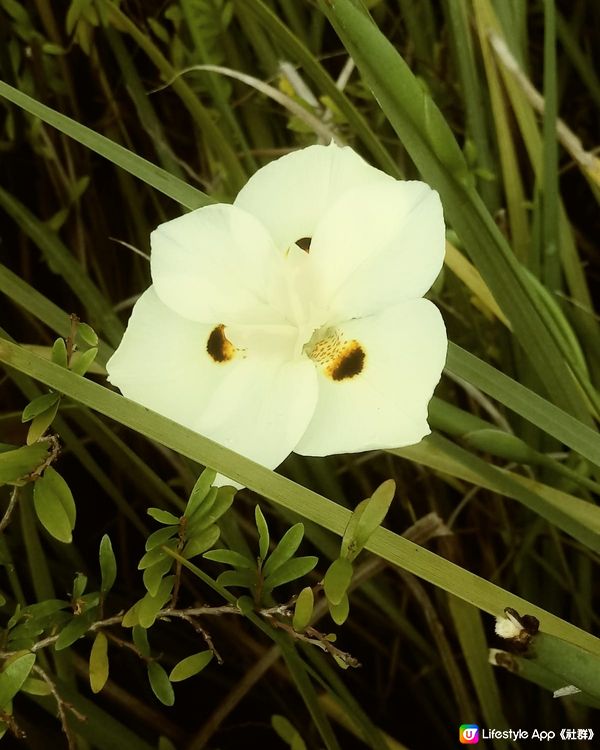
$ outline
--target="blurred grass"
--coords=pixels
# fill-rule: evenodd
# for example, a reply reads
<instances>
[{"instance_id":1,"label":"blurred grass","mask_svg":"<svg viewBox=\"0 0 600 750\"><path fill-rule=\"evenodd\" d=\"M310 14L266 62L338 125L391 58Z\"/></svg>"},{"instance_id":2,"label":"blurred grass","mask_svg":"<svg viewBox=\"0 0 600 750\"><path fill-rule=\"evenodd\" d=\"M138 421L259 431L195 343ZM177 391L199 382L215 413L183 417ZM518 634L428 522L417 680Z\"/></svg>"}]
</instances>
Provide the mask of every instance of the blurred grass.
<instances>
[{"instance_id":1,"label":"blurred grass","mask_svg":"<svg viewBox=\"0 0 600 750\"><path fill-rule=\"evenodd\" d=\"M206 72L175 73L197 65L222 65L274 85L381 168L397 176L428 179L441 191L452 231L446 269L432 291L455 344L432 413L433 437L414 449L314 460L291 457L281 471L313 491L351 508L387 477L394 477L400 491L375 550L402 567L411 559L397 534L433 510L452 526L452 536L427 542L432 551L411 551L418 573L442 586L411 585L386 565L352 593L350 620L339 631L340 642L364 663L362 670L341 673L315 656L272 663L229 710L219 711L246 672L261 664L271 645L253 629L216 618L210 632L227 656L226 665L179 687L174 710L158 706L125 655L111 663L112 688L91 703L66 654L55 666L70 701L92 717L97 732L83 733L90 746L156 747L161 715L172 720L164 729L180 748L206 735L223 748L276 744L269 717L280 712L299 728L309 747L380 747L376 726L407 748L455 747L457 724L470 722L551 728L594 725L590 710L487 666L484 643L496 646L490 621L445 589L495 613L520 599L553 614L542 625L595 642L575 627L597 634L598 445L599 320L593 306L599 278L597 193L589 172L557 141L556 120L561 116L589 153L597 144L600 102L593 32L600 27L600 7L589 0L556 9L552 0L528 4L501 0L383 1L368 2L373 19L391 45L385 48L358 1L316 4L269 0L183 0L179 3L75 1L65 5L0 1L0 176L2 325L19 343L50 346L56 334L67 335L71 311L98 328L101 366L117 344L134 300L149 282L148 264L115 238L147 253L149 233L159 222L211 200L231 200L251 171L284 152L316 141L308 125L244 83ZM135 566L141 552L148 504L179 508L198 468L181 438L172 441L183 457L84 408L67 408L55 426L65 445L60 469L72 486L80 511L72 553L39 535L26 511L7 537L9 555L19 562L0 585L11 601L65 591L73 570L94 569L98 539L108 531L119 554L118 602L125 608L141 593ZM330 529L342 530L344 514L276 480L251 471L248 483L271 499L269 523L283 530L290 517L281 504L315 520L308 538L321 557L321 574L337 551ZM0 391L0 443L25 439L18 412L40 389L27 377L8 369ZM48 714L19 697L18 712L29 725L42 724L46 733L31 732L30 747L61 746L60 730ZM242 545L251 535L252 492L244 490L223 534ZM161 626L160 645L169 660L194 647L192 638L179 643L179 631ZM543 116L533 105L501 44L544 98ZM355 731L330 727L327 716L351 717ZM281 62L290 62L311 95L282 73ZM133 693L146 704L128 715L127 696ZM30 373L44 381L45 368L30 357ZM357 66L346 80L347 45ZM223 717L206 732L210 715Z\"/></svg>"}]
</instances>

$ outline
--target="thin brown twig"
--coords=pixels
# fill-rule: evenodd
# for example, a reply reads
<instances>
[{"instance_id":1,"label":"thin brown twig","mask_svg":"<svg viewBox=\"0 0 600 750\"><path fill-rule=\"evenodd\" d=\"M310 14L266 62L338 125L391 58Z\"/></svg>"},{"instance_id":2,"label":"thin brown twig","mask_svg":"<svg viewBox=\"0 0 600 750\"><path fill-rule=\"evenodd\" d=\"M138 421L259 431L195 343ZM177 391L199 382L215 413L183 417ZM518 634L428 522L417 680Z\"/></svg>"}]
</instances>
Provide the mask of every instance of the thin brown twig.
<instances>
[{"instance_id":1,"label":"thin brown twig","mask_svg":"<svg viewBox=\"0 0 600 750\"><path fill-rule=\"evenodd\" d=\"M67 720L67 710L71 712L78 720L85 721L88 719L70 704L63 700L55 684L48 674L40 666L34 665L33 670L47 685L57 704L57 709L60 722L64 733L67 739L69 750L77 750L77 746L75 738L72 733Z\"/></svg>"},{"instance_id":2,"label":"thin brown twig","mask_svg":"<svg viewBox=\"0 0 600 750\"><path fill-rule=\"evenodd\" d=\"M173 617L177 617L181 619L209 615L221 615L225 614L242 615L241 611L236 607L232 605L225 605L220 607L213 607L207 606L185 609L181 609L166 608L158 612L157 619L163 620ZM112 626L121 624L124 617L124 612L120 614L92 623L84 635L89 635L98 631ZM47 637L39 641L32 646L30 650L33 654L53 644L59 639L59 634L55 634ZM18 652L8 651L0 651L0 659L5 659L13 656Z\"/></svg>"},{"instance_id":3,"label":"thin brown twig","mask_svg":"<svg viewBox=\"0 0 600 750\"><path fill-rule=\"evenodd\" d=\"M200 624L197 620L190 616L188 612L183 612L179 610L172 610L171 615L170 616L179 618L189 623L199 635L201 635L209 648L213 653L221 666L224 662L220 654L214 645L214 643L210 635ZM240 613L238 609L237 611L238 615Z\"/></svg>"},{"instance_id":4,"label":"thin brown twig","mask_svg":"<svg viewBox=\"0 0 600 750\"><path fill-rule=\"evenodd\" d=\"M335 646L325 635L313 627L309 627L303 632L296 631L290 624L271 616L269 616L271 626L284 631L295 640L301 641L318 647L322 650L341 660L349 667L357 668L361 666L360 662L348 652L343 651Z\"/></svg>"},{"instance_id":5,"label":"thin brown twig","mask_svg":"<svg viewBox=\"0 0 600 750\"><path fill-rule=\"evenodd\" d=\"M27 736L25 731L20 728L17 723L14 717L10 714L4 711L0 710L0 721L5 724L9 731L15 738L19 739L23 739Z\"/></svg>"},{"instance_id":6,"label":"thin brown twig","mask_svg":"<svg viewBox=\"0 0 600 750\"><path fill-rule=\"evenodd\" d=\"M13 513L18 501L20 490L20 486L15 486L12 491L8 506L0 522L0 534L4 531L10 522Z\"/></svg>"},{"instance_id":7,"label":"thin brown twig","mask_svg":"<svg viewBox=\"0 0 600 750\"><path fill-rule=\"evenodd\" d=\"M142 661L149 662L153 661L154 659L142 653L134 643L120 638L113 633L107 630L105 633L106 638L121 648L125 648L130 650L138 656Z\"/></svg>"},{"instance_id":8,"label":"thin brown twig","mask_svg":"<svg viewBox=\"0 0 600 750\"><path fill-rule=\"evenodd\" d=\"M60 452L60 443L58 437L55 435L48 435L40 439L39 442L49 442L49 451L42 464L34 469L31 473L22 478L27 481L34 481L40 477L47 467L48 468L55 460Z\"/></svg>"}]
</instances>

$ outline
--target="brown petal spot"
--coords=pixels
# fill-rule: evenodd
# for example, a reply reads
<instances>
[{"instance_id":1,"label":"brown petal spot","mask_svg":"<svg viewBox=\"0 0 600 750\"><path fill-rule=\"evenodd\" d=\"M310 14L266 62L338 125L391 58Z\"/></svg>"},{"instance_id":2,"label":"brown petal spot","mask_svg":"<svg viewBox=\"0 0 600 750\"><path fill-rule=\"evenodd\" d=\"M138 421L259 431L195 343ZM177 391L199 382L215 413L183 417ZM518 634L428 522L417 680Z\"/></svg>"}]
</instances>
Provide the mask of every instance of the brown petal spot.
<instances>
[{"instance_id":1,"label":"brown petal spot","mask_svg":"<svg viewBox=\"0 0 600 750\"><path fill-rule=\"evenodd\" d=\"M297 239L295 244L296 244L303 250L308 253L310 252L310 248L312 237L303 237L299 239Z\"/></svg>"},{"instance_id":2,"label":"brown petal spot","mask_svg":"<svg viewBox=\"0 0 600 750\"><path fill-rule=\"evenodd\" d=\"M340 381L352 378L361 373L364 369L365 353L359 342L354 340L346 343L337 353L334 360L327 369L330 376L334 381Z\"/></svg>"},{"instance_id":3,"label":"brown petal spot","mask_svg":"<svg viewBox=\"0 0 600 750\"><path fill-rule=\"evenodd\" d=\"M226 337L224 332L225 326L220 324L211 331L207 341L206 349L211 358L217 363L221 363L229 361L233 358L236 350L232 344Z\"/></svg>"}]
</instances>

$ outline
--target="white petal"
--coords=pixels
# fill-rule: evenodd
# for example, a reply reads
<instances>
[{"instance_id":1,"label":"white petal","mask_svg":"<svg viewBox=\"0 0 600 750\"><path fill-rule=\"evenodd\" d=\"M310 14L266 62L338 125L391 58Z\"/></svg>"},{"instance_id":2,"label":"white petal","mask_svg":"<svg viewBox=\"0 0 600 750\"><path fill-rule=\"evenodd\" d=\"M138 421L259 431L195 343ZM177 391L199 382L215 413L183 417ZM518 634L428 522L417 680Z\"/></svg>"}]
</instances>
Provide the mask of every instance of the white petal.
<instances>
[{"instance_id":1,"label":"white petal","mask_svg":"<svg viewBox=\"0 0 600 750\"><path fill-rule=\"evenodd\" d=\"M163 304L151 287L136 304L122 342L107 365L110 382L117 386L125 396L269 468L274 468L288 456L303 433L314 411L317 395L315 367L307 358L288 363L280 354L286 347L265 346L253 355L251 335L246 337L247 350L236 352L229 361L216 362L207 349L208 339L215 327L183 319ZM277 332L285 344L287 333Z\"/></svg>"},{"instance_id":2,"label":"white petal","mask_svg":"<svg viewBox=\"0 0 600 750\"><path fill-rule=\"evenodd\" d=\"M442 267L445 248L445 233L442 209L438 194L421 181L394 181L387 183L372 184L349 191L331 208L318 225L312 240L309 257L319 281L320 293L328 303L333 317L342 320L354 317L363 317L405 300L421 297L432 285Z\"/></svg>"},{"instance_id":3,"label":"white petal","mask_svg":"<svg viewBox=\"0 0 600 750\"><path fill-rule=\"evenodd\" d=\"M256 172L242 189L233 204L255 215L269 231L279 250L285 250L294 242L304 237L312 237L319 220L344 192L355 187L373 182L388 182L394 180L389 175L369 165L349 147L340 147L332 143L328 146L315 145L293 152L273 161Z\"/></svg>"},{"instance_id":4,"label":"white petal","mask_svg":"<svg viewBox=\"0 0 600 750\"><path fill-rule=\"evenodd\" d=\"M420 299L403 303L369 318L349 321L337 327L345 340L358 342L365 354L363 370L354 376L336 381L319 369L319 397L314 416L295 451L304 455L322 456L335 453L399 447L416 443L430 432L427 422L427 407L444 366L447 347L445 327L439 310L428 300Z\"/></svg>"},{"instance_id":5,"label":"white petal","mask_svg":"<svg viewBox=\"0 0 600 750\"><path fill-rule=\"evenodd\" d=\"M276 277L281 271L281 260L267 231L256 218L242 210L227 204L217 204L204 207L162 224L151 235L151 271L155 289L162 302L180 315L192 320L208 323L218 321L222 323L241 322L266 323L278 318L269 300L272 287L277 285Z\"/></svg>"},{"instance_id":6,"label":"white petal","mask_svg":"<svg viewBox=\"0 0 600 750\"><path fill-rule=\"evenodd\" d=\"M202 372L206 354L206 343L212 327L182 318L161 302L156 293L154 287L150 287L140 298L135 305L122 341L107 364L108 380L122 391L124 395L190 428L198 395L205 386L206 377L200 379L197 373Z\"/></svg>"}]
</instances>

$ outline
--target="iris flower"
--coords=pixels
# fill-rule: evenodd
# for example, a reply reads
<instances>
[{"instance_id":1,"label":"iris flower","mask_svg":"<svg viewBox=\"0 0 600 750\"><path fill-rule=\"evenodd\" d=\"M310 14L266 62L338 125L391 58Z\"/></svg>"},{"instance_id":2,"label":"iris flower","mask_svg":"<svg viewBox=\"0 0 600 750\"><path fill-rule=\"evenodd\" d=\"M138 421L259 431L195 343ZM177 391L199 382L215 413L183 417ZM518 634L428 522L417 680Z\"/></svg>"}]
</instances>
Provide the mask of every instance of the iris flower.
<instances>
[{"instance_id":1,"label":"iris flower","mask_svg":"<svg viewBox=\"0 0 600 750\"><path fill-rule=\"evenodd\" d=\"M129 398L273 470L292 452L309 456L399 447L417 443L428 433L427 408L445 362L448 339L438 307L423 297L441 270L445 245L443 214L438 194L423 182L397 180L369 165L350 148L333 145L308 147L278 158L253 175L232 204L208 205L160 225L151 235L151 286L137 301L121 344L108 363L109 380Z\"/></svg>"}]
</instances>

